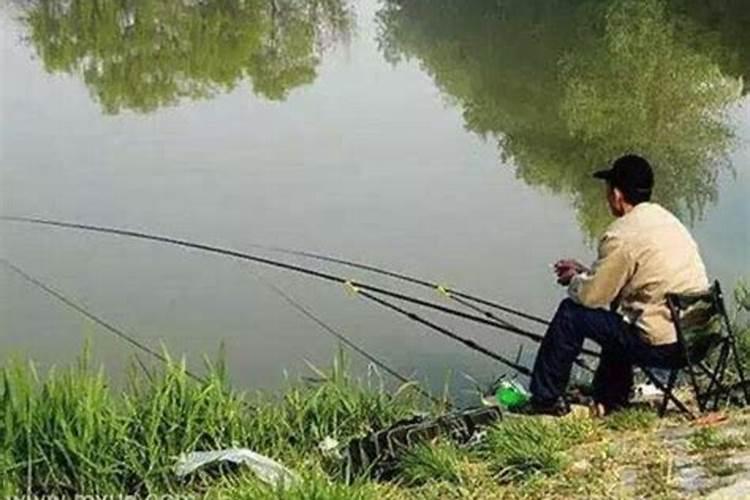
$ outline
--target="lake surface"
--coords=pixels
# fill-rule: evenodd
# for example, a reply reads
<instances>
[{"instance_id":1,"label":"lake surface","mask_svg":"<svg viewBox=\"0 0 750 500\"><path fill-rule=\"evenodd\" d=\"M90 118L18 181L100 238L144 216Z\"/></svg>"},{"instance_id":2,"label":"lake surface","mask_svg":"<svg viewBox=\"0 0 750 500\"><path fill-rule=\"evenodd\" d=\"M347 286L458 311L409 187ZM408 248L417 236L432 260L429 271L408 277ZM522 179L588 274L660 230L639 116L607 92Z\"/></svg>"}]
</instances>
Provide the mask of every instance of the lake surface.
<instances>
[{"instance_id":1,"label":"lake surface","mask_svg":"<svg viewBox=\"0 0 750 500\"><path fill-rule=\"evenodd\" d=\"M701 1L572 0L555 2L438 0L380 1L301 0L201 2L37 1L6 1L0 8L0 211L4 214L34 216L135 229L245 250L262 243L330 254L415 274L549 317L565 291L554 283L549 264L562 256L593 260L596 236L609 221L602 188L589 174L623 152L638 151L650 158L657 169L657 198L692 226L710 272L729 288L750 272L750 100L746 83L750 77L750 15L742 2L724 2L713 11ZM447 379L458 394L469 386L466 375L487 383L505 369L424 327L348 294L344 287L224 258L138 240L5 223L0 225L0 254L156 349L162 345L194 366L224 343L234 383L249 388L277 386L288 373L305 372L305 362L325 364L336 349L336 341L288 305L258 279L254 272L282 287L321 318L391 366L440 387ZM5 269L0 270L0 344L3 355L31 356L44 364L73 360L88 337L97 358L116 374L134 353L130 347ZM431 318L502 353L515 354L519 340L493 330L429 314ZM384 278L305 261L352 278L390 285Z\"/></svg>"}]
</instances>

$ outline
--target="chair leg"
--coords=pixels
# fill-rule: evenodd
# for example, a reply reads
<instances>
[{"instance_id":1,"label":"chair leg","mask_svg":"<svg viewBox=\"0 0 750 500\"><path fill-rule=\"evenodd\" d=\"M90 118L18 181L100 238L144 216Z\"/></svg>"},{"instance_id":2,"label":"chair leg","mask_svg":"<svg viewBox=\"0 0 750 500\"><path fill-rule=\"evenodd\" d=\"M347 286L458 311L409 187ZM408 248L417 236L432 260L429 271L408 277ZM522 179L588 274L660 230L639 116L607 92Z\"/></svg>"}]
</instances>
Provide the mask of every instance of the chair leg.
<instances>
[{"instance_id":1,"label":"chair leg","mask_svg":"<svg viewBox=\"0 0 750 500\"><path fill-rule=\"evenodd\" d=\"M742 386L745 399L745 404L750 406L750 388L748 388L747 380L745 377L742 360L740 358L734 337L731 337L730 344L733 357L734 357L735 365L738 375L740 385Z\"/></svg>"},{"instance_id":2,"label":"chair leg","mask_svg":"<svg viewBox=\"0 0 750 500\"><path fill-rule=\"evenodd\" d=\"M679 410L688 415L692 420L695 416L686 405L673 394L673 390L680 370L671 370L667 384L662 383L657 377L653 375L649 369L642 367L643 372L646 374L650 381L662 391L664 395L658 411L659 418L665 415L669 401L672 401Z\"/></svg>"},{"instance_id":3,"label":"chair leg","mask_svg":"<svg viewBox=\"0 0 750 500\"><path fill-rule=\"evenodd\" d=\"M726 358L727 344L723 343L720 348L718 357L713 368L709 367L703 360L695 366L710 380L705 390L701 392L699 385L694 385L693 389L699 406L702 411L708 408L710 400L714 396L713 410L717 409L720 403L720 395L725 389L721 382L726 364Z\"/></svg>"},{"instance_id":4,"label":"chair leg","mask_svg":"<svg viewBox=\"0 0 750 500\"><path fill-rule=\"evenodd\" d=\"M705 405L711 397L716 395L713 391L713 386L716 385L716 390L725 393L730 392L731 388L724 385L723 380L719 380L718 374L717 370L712 370L705 362L701 362L696 365L703 375L709 378L710 382L708 388L700 395L696 394L696 398L701 398L704 404Z\"/></svg>"},{"instance_id":5,"label":"chair leg","mask_svg":"<svg viewBox=\"0 0 750 500\"><path fill-rule=\"evenodd\" d=\"M669 376L668 381L666 387L662 387L663 393L663 399L658 412L660 417L663 417L666 412L667 407L669 402L669 397L673 389L677 374L677 370L671 370Z\"/></svg>"},{"instance_id":6,"label":"chair leg","mask_svg":"<svg viewBox=\"0 0 750 500\"><path fill-rule=\"evenodd\" d=\"M745 404L750 405L750 389L748 386L741 360L736 344L736 337L730 320L726 312L726 309L724 304L720 286L718 281L716 281L715 286L718 294L720 309L722 313L725 327L728 334L728 340L733 357L734 355L735 366L737 370L739 379L740 379L739 383L742 387L743 393L745 397Z\"/></svg>"},{"instance_id":7,"label":"chair leg","mask_svg":"<svg viewBox=\"0 0 750 500\"><path fill-rule=\"evenodd\" d=\"M701 413L705 411L705 406L704 402L700 396L700 390L694 368L689 363L686 369L688 372L693 391L696 397L696 401L698 405L699 410Z\"/></svg>"},{"instance_id":8,"label":"chair leg","mask_svg":"<svg viewBox=\"0 0 750 500\"><path fill-rule=\"evenodd\" d=\"M715 374L716 378L717 384L714 400L713 409L714 411L718 410L721 404L722 397L726 395L726 391L722 389L722 384L726 371L729 359L730 347L728 342L722 346Z\"/></svg>"},{"instance_id":9,"label":"chair leg","mask_svg":"<svg viewBox=\"0 0 750 500\"><path fill-rule=\"evenodd\" d=\"M671 390L668 394L668 398L677 406L679 410L686 414L693 421L696 417L694 413L680 400L675 396ZM662 417L667 409L665 404L664 409L660 414L660 417Z\"/></svg>"}]
</instances>

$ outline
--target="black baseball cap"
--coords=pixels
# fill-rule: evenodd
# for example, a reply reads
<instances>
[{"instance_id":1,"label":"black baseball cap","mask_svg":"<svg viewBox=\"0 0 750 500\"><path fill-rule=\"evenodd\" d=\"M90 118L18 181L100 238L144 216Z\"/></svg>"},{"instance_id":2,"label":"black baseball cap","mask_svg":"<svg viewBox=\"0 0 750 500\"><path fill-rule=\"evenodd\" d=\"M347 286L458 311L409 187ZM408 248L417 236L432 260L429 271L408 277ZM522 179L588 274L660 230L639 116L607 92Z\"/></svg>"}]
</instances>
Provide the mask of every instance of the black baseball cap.
<instances>
[{"instance_id":1,"label":"black baseball cap","mask_svg":"<svg viewBox=\"0 0 750 500\"><path fill-rule=\"evenodd\" d=\"M619 189L629 198L633 200L638 199L649 198L654 185L654 177L652 168L648 161L642 157L634 154L630 154L621 157L614 161L612 165L609 169L597 171L592 175L596 178L606 180L611 186Z\"/></svg>"}]
</instances>

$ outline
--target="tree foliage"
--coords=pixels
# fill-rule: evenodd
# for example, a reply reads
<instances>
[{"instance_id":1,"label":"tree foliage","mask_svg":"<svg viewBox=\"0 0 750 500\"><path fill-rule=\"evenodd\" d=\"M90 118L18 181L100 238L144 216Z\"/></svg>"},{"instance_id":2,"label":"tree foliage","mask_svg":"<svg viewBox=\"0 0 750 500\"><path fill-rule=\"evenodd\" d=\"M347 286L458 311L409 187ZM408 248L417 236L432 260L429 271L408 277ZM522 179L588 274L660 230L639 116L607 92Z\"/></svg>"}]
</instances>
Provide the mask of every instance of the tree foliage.
<instances>
[{"instance_id":1,"label":"tree foliage","mask_svg":"<svg viewBox=\"0 0 750 500\"><path fill-rule=\"evenodd\" d=\"M545 2L462 0L388 0L379 14L380 27L379 42L386 59L396 63L403 58L416 58L449 99L462 109L466 128L498 143L503 159L513 163L517 176L526 182L568 196L577 208L580 224L589 236L597 235L610 220L600 184L591 179L590 172L626 152L639 152L651 160L657 172L657 200L689 220L699 216L706 204L716 199L716 178L733 140L728 111L742 93L742 75L729 73L734 57L713 30L682 14L666 0L558 0Z\"/></svg>"},{"instance_id":2,"label":"tree foliage","mask_svg":"<svg viewBox=\"0 0 750 500\"><path fill-rule=\"evenodd\" d=\"M323 49L333 40L348 36L352 21L351 12L343 0L195 0L173 1L149 0L35 0L26 8L25 19L30 33L29 37L47 71L79 75L108 114L125 109L146 113L184 99L202 98L233 89L246 79L255 93L271 100L283 100L291 89L313 82Z\"/></svg>"}]
</instances>

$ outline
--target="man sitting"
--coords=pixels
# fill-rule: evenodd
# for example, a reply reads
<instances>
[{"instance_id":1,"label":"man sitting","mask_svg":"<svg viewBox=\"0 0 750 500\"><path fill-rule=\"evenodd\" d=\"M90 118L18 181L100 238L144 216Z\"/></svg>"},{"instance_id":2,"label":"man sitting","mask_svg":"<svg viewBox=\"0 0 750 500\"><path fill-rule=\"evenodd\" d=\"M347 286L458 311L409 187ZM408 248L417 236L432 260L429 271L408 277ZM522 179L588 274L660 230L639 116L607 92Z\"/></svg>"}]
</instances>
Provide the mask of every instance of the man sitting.
<instances>
[{"instance_id":1,"label":"man sitting","mask_svg":"<svg viewBox=\"0 0 750 500\"><path fill-rule=\"evenodd\" d=\"M606 181L608 203L615 220L600 239L597 259L590 270L574 260L561 260L554 265L559 284L568 287L568 298L562 301L549 327L536 357L530 386L532 397L526 412L559 415L567 413L569 409L563 397L574 361L581 353L585 339L590 339L601 346L601 358L593 380L594 400L600 412L611 412L627 404L632 386L634 364L662 368L675 368L684 364L665 297L667 293L685 293L705 290L709 285L704 266L697 245L684 225L667 210L650 201L654 181L652 168L644 158L628 154L616 160L608 170L596 172L595 177Z\"/></svg>"}]
</instances>

